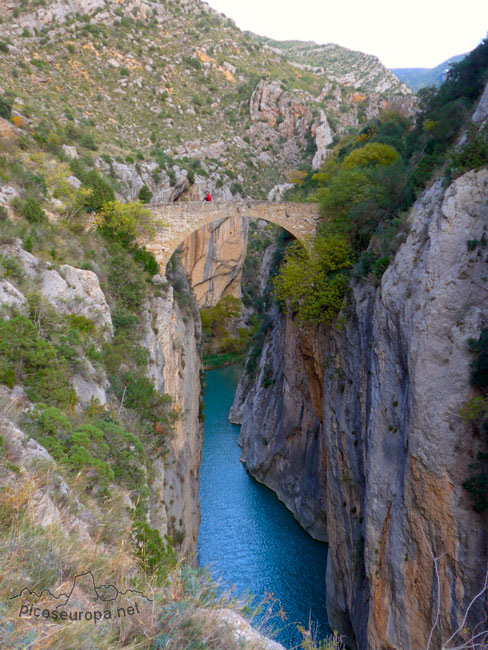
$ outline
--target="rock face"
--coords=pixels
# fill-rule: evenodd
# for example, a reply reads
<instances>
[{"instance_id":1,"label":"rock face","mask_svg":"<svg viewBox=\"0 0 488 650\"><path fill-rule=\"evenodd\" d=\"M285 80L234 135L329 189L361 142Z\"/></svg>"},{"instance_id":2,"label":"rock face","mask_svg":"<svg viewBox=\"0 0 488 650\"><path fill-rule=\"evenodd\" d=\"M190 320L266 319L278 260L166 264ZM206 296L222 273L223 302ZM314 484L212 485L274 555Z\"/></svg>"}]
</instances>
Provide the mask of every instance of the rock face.
<instances>
[{"instance_id":1,"label":"rock face","mask_svg":"<svg viewBox=\"0 0 488 650\"><path fill-rule=\"evenodd\" d=\"M276 307L273 311L270 332L263 347L259 366L253 379L244 374L240 384L230 416L233 422L242 424L239 440L242 449L241 458L249 472L258 480L270 487L292 512L306 531L317 539L326 541L325 500L326 479L324 463L325 459L323 444L319 436L322 417L323 383L319 361L321 357L320 344L313 331L297 332L291 317L282 319Z\"/></svg>"},{"instance_id":2,"label":"rock face","mask_svg":"<svg viewBox=\"0 0 488 650\"><path fill-rule=\"evenodd\" d=\"M315 140L316 152L312 161L312 168L318 170L327 157L329 144L332 144L333 140L332 130L325 114L321 109L319 118L312 126L311 133Z\"/></svg>"},{"instance_id":3,"label":"rock face","mask_svg":"<svg viewBox=\"0 0 488 650\"><path fill-rule=\"evenodd\" d=\"M176 549L187 555L195 553L199 522L198 477L201 457L202 429L199 418L201 361L199 352L200 330L199 314L189 294L186 301L194 307L183 312L174 296L172 287L157 276L161 297L156 296L144 306L141 344L146 348L148 359L148 374L159 391L170 395L178 415L173 434L168 443L168 452L163 459L153 459L150 484L150 524L163 535L169 534L174 540ZM64 265L57 270L22 248L20 239L0 246L0 254L14 258L28 280L59 313L82 315L95 322L106 341L110 340L113 334L111 313L97 276L94 272ZM110 403L109 384L103 370L96 371L88 359L82 356L78 369L71 377L77 396L77 408L87 406L93 398L103 405ZM7 318L9 308L25 310L27 301L23 293L6 279L0 279L0 313Z\"/></svg>"},{"instance_id":4,"label":"rock face","mask_svg":"<svg viewBox=\"0 0 488 650\"><path fill-rule=\"evenodd\" d=\"M236 217L214 221L202 227L187 238L180 248L180 260L192 286L199 308L213 307L224 295L241 296L241 287L242 269L244 264L247 248L248 222L246 218Z\"/></svg>"},{"instance_id":5,"label":"rock face","mask_svg":"<svg viewBox=\"0 0 488 650\"><path fill-rule=\"evenodd\" d=\"M435 620L438 599L433 557L439 557L440 615L430 648L440 648L460 623L469 602L482 586L487 554L486 519L474 510L462 483L469 477L480 443L459 415L460 408L473 394L469 381L471 356L466 341L488 326L486 250L480 246L468 251L466 240L481 240L487 228L488 171L468 172L446 189L437 181L411 209L411 232L377 287L356 282L343 312L345 324L339 329L319 330L305 346L303 334L287 319L268 333L256 380L241 411L243 452L250 468L270 486L282 490L280 473L292 470L290 481L300 495L286 502L300 521L299 503L314 503L316 486L326 485L320 505L330 547L327 574L327 606L331 626L348 635L362 649L425 648ZM303 367L312 356L319 386L323 380L322 400L309 398L322 409L316 418L316 450L322 462L302 463L301 471L294 467L298 445L305 449L312 436L307 415L299 416L303 395L311 390L310 369L304 381ZM277 412L292 426L267 426ZM471 614L480 621L482 603L477 603ZM265 388L263 376L276 381Z\"/></svg>"},{"instance_id":6,"label":"rock face","mask_svg":"<svg viewBox=\"0 0 488 650\"><path fill-rule=\"evenodd\" d=\"M262 79L255 88L250 101L250 116L252 121L250 129L251 146L261 150L265 149L268 142L276 146L281 140L282 144L278 153L280 159L288 161L288 168L293 164L299 164L303 158L302 150L306 145L306 138L313 120L313 116L309 107L294 94L283 89L281 82ZM273 159L263 150L262 162L267 163Z\"/></svg>"},{"instance_id":7,"label":"rock face","mask_svg":"<svg viewBox=\"0 0 488 650\"><path fill-rule=\"evenodd\" d=\"M472 394L469 383L471 357L466 344L467 337L477 337L488 321L486 255L483 250L468 251L465 241L482 237L487 221L488 171L470 172L455 181L445 192L438 181L412 209L412 230L376 292L355 286L346 327L328 338L327 358L332 359L332 373L326 376L324 391L324 436L328 461L327 490L327 515L330 550L327 581L329 614L333 625L352 626L360 647L425 647L435 617L434 570L431 552L439 559L441 609L439 627L433 635L437 647L449 637L471 599L480 589L486 560L486 522L473 509L462 484L467 478L479 443L459 416L460 407Z\"/></svg>"},{"instance_id":8,"label":"rock face","mask_svg":"<svg viewBox=\"0 0 488 650\"><path fill-rule=\"evenodd\" d=\"M198 494L198 483L203 437L203 427L199 419L200 397L200 376L202 369L199 346L201 336L199 315L195 308L192 313L183 313L175 299L172 287L168 286L166 296L152 299L144 311L144 323L143 344L149 354L149 375L160 392L170 394L179 417L174 426L174 434L169 443L169 454L162 460L158 459L153 462L151 525L159 530L162 536L168 533L180 547L183 554L195 553L200 517Z\"/></svg>"}]
</instances>

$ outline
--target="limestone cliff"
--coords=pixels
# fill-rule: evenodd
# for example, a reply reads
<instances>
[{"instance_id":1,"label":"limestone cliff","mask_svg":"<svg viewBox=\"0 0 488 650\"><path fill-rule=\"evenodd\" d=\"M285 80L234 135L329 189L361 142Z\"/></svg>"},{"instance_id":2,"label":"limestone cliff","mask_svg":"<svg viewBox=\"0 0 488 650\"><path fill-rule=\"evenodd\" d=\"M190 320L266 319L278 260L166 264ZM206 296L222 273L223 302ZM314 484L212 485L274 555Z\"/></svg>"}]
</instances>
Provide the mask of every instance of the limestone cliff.
<instances>
[{"instance_id":1,"label":"limestone cliff","mask_svg":"<svg viewBox=\"0 0 488 650\"><path fill-rule=\"evenodd\" d=\"M293 513L305 530L318 539L326 541L325 499L326 480L324 446L320 436L322 416L323 392L323 379L320 364L322 343L313 330L298 333L291 318L282 318L276 306L271 314L271 326L263 347L258 368L254 377L245 374L241 380L230 416L232 421L242 424L239 443L242 448L241 458L249 471L255 478L269 486Z\"/></svg>"},{"instance_id":2,"label":"limestone cliff","mask_svg":"<svg viewBox=\"0 0 488 650\"><path fill-rule=\"evenodd\" d=\"M441 611L439 627L434 636L436 647L452 633L454 625L482 583L486 554L486 521L474 511L461 483L468 478L478 442L458 415L462 404L470 397L468 337L477 337L488 321L485 254L479 250L470 252L465 241L482 237L486 229L488 185L488 170L466 173L445 191L438 181L412 209L412 231L376 291L358 285L354 288L345 327L341 332L330 333L326 354L331 363L331 372L325 375L324 433L328 462L327 491L327 516L330 547L327 582L329 614L333 625L352 626L360 647L425 647L435 616L434 568L431 554L442 556L439 562Z\"/></svg>"},{"instance_id":3,"label":"limestone cliff","mask_svg":"<svg viewBox=\"0 0 488 650\"><path fill-rule=\"evenodd\" d=\"M141 314L141 343L148 357L147 374L160 392L169 394L173 400L173 405L179 416L174 426L174 432L167 440L168 451L164 457L152 459L148 474L148 483L151 493L149 500L149 524L160 531L161 536L168 534L174 539L176 549L186 555L195 553L199 521L198 476L201 457L202 429L199 418L201 361L199 352L200 322L198 312L183 277L179 291L187 295L183 308L179 303L172 286L159 276L155 276L156 290L150 292ZM21 274L25 278L16 288L13 278L7 272L0 279L0 316L9 319L9 307L27 313L29 292L36 291L53 306L58 314L82 316L92 321L100 330L101 340L110 341L114 332L110 309L96 273L64 264L58 268L23 249L21 239L13 239L0 245L0 260L8 259L18 267L17 277ZM76 410L81 410L91 404L94 399L101 405L116 412L121 408L109 391L109 382L102 366L82 357L71 379L77 398Z\"/></svg>"},{"instance_id":4,"label":"limestone cliff","mask_svg":"<svg viewBox=\"0 0 488 650\"><path fill-rule=\"evenodd\" d=\"M475 511L462 485L468 476L480 442L458 415L462 405L472 394L469 382L471 356L466 340L477 335L488 323L486 252L481 246L469 251L466 240L481 240L487 228L488 170L466 172L445 190L439 180L412 206L411 232L377 287L355 281L343 311L343 327L303 333L289 318L274 323L265 340L258 373L241 412L243 456L249 469L274 489L310 531L310 504L319 504L318 522L325 522L330 547L327 580L327 604L331 626L350 636L360 649L425 648L435 620L438 598L440 594L440 616L430 648L439 648L461 622L464 610L482 585L487 554L486 520ZM433 556L439 557L440 592L436 589ZM316 491L325 484L321 502ZM275 426L278 412L284 424ZM296 452L301 447L315 454Z\"/></svg>"},{"instance_id":5,"label":"limestone cliff","mask_svg":"<svg viewBox=\"0 0 488 650\"><path fill-rule=\"evenodd\" d=\"M203 427L199 418L202 362L199 351L199 343L201 334L200 319L197 310L182 309L175 298L173 287L168 285L165 297L154 297L147 306L144 315L144 326L143 343L149 354L149 375L160 392L171 395L179 416L174 426L174 434L169 443L169 454L163 459L157 459L153 464L153 477L151 488L153 495L150 517L152 526L160 530L162 535L167 534L180 543L182 554L195 553L200 517L198 493L198 484L203 438Z\"/></svg>"},{"instance_id":6,"label":"limestone cliff","mask_svg":"<svg viewBox=\"0 0 488 650\"><path fill-rule=\"evenodd\" d=\"M235 216L227 219L220 219L204 226L187 238L180 248L180 259L194 292L199 308L213 307L224 295L241 296L241 285L242 273L247 247L248 223L247 219Z\"/></svg>"}]
</instances>

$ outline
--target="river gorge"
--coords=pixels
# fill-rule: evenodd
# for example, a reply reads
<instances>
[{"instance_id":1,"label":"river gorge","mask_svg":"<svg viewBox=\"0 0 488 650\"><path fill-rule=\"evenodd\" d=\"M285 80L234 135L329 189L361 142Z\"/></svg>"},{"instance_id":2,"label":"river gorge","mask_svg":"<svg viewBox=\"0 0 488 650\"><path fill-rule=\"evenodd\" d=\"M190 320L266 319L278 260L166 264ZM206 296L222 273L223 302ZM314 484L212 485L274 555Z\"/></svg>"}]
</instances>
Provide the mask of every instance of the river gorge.
<instances>
[{"instance_id":1,"label":"river gorge","mask_svg":"<svg viewBox=\"0 0 488 650\"><path fill-rule=\"evenodd\" d=\"M328 631L324 597L327 549L326 544L313 540L298 524L290 513L271 490L251 477L239 461L240 452L237 442L239 427L230 423L228 416L242 368L232 366L206 373L204 398L205 408L205 424L203 454L200 476L200 495L201 521L198 542L198 559L200 565L209 567L213 576L222 581L222 588L229 589L234 585L233 595L242 596L247 592L256 596L255 605L259 604L265 593L272 593L286 613L286 621L277 617L270 622L283 630L272 637L288 648L295 647L301 638L296 629L297 623L307 629L311 626L318 638L322 638ZM271 602L266 600L263 607L265 614ZM256 623L265 625L257 615Z\"/></svg>"}]
</instances>

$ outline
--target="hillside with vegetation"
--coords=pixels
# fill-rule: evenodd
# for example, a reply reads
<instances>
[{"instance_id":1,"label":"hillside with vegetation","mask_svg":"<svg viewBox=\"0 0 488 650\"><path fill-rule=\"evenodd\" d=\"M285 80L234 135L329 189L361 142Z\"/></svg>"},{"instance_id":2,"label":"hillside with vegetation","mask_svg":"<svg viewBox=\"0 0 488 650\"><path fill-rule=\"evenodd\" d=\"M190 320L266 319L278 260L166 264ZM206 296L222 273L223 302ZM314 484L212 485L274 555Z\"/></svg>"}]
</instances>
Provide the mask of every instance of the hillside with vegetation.
<instances>
[{"instance_id":1,"label":"hillside with vegetation","mask_svg":"<svg viewBox=\"0 0 488 650\"><path fill-rule=\"evenodd\" d=\"M24 130L26 138L32 138L65 160L78 154L91 165L96 164L122 196L134 199L144 185L144 196L163 201L197 195L190 188L210 189L227 198L242 195L261 198L294 167L310 165L317 148L317 134L326 122L331 139L378 113L386 100L402 104L408 112L413 106L408 90L376 61L367 56L339 48L323 71L304 69L254 35L239 31L231 20L195 0L180 2L105 2L94 0L83 7L59 0L55 3L9 2L0 6L0 96L13 107L15 125ZM366 85L361 85L365 66L373 70Z\"/></svg>"},{"instance_id":2,"label":"hillside with vegetation","mask_svg":"<svg viewBox=\"0 0 488 650\"><path fill-rule=\"evenodd\" d=\"M339 45L331 43L323 45L313 42L291 41L278 41L262 38L263 42L267 44L276 52L280 53L294 65L324 76L340 85L351 86L358 92L367 93L385 92L386 95L405 94L405 88L403 82L381 64L377 57L348 49Z\"/></svg>"},{"instance_id":3,"label":"hillside with vegetation","mask_svg":"<svg viewBox=\"0 0 488 650\"><path fill-rule=\"evenodd\" d=\"M290 247L279 275L275 280L275 292L285 309L293 309L305 321L332 321L340 310L350 277L365 278L372 283L378 283L408 231L408 210L433 178L441 177L446 185L466 171L480 169L488 163L488 127L486 123L470 123L473 108L483 92L488 74L488 39L481 44L461 61L451 67L446 80L439 89L429 88L419 92L420 109L413 123L395 111L386 111L357 132L341 141L319 171L299 174L292 189L287 192L287 199L320 202L322 218L312 255L312 265L301 247L295 244ZM457 141L463 129L467 130L461 142Z\"/></svg>"}]
</instances>

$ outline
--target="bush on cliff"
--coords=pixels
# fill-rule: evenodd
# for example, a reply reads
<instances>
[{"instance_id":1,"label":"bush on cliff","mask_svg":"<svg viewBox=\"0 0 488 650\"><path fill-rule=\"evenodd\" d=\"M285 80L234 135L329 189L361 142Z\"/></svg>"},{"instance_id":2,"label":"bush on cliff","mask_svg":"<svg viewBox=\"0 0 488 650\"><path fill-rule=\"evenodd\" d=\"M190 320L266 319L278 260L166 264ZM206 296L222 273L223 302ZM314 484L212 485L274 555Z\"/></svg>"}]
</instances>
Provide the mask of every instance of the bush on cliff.
<instances>
[{"instance_id":1,"label":"bush on cliff","mask_svg":"<svg viewBox=\"0 0 488 650\"><path fill-rule=\"evenodd\" d=\"M7 320L0 319L0 382L12 388L16 384L25 385L28 397L34 401L44 401L50 404L64 407L74 405L76 401L76 394L70 383L70 376L68 355L70 349L63 349L62 342L56 347L45 339L39 336L39 331L34 322L24 315L18 314Z\"/></svg>"},{"instance_id":2,"label":"bush on cliff","mask_svg":"<svg viewBox=\"0 0 488 650\"><path fill-rule=\"evenodd\" d=\"M466 420L470 422L476 434L480 435L482 446L476 457L478 461L469 466L476 472L462 484L469 493L476 511L483 512L488 509L488 329L483 329L478 339L469 339L468 344L470 350L477 355L471 363L471 384L479 390L481 394L468 401L462 409L461 416Z\"/></svg>"},{"instance_id":3,"label":"bush on cliff","mask_svg":"<svg viewBox=\"0 0 488 650\"><path fill-rule=\"evenodd\" d=\"M285 312L289 310L296 312L299 320L311 322L332 321L339 313L348 283L347 269L351 266L351 250L343 235L332 234L326 237L320 236L315 239L310 255L299 243L292 243L287 250L281 270L274 280L274 292Z\"/></svg>"}]
</instances>

